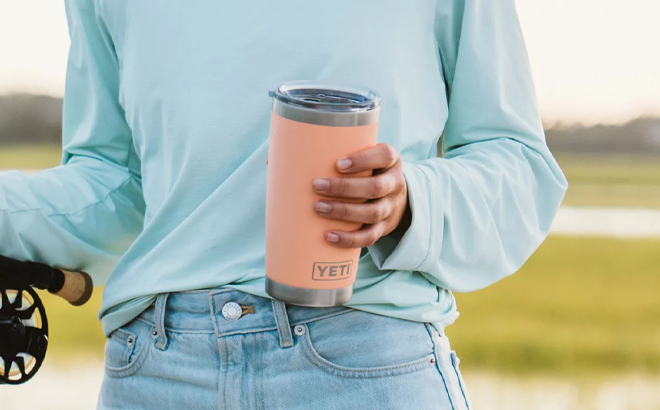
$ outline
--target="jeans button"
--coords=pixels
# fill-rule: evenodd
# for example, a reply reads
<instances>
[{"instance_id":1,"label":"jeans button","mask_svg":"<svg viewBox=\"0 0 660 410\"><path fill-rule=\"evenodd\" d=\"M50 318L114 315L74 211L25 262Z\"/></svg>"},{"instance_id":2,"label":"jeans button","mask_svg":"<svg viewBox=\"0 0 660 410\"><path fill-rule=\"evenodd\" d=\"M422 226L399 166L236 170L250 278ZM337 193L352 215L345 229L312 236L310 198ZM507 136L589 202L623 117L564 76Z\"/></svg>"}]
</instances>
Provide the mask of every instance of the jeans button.
<instances>
[{"instance_id":1,"label":"jeans button","mask_svg":"<svg viewBox=\"0 0 660 410\"><path fill-rule=\"evenodd\" d=\"M222 310L222 314L225 319L229 321L236 321L241 318L242 314L242 308L238 303L234 302L228 302L223 306Z\"/></svg>"}]
</instances>

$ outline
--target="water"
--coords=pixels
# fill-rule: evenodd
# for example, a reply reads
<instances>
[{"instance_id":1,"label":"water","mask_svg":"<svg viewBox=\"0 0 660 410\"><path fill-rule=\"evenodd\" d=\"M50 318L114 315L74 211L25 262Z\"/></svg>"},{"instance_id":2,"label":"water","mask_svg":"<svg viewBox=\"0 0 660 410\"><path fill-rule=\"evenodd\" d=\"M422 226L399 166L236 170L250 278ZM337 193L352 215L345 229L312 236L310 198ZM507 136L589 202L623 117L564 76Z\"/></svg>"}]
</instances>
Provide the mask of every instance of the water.
<instances>
[{"instance_id":1,"label":"water","mask_svg":"<svg viewBox=\"0 0 660 410\"><path fill-rule=\"evenodd\" d=\"M464 372L474 409L479 410L634 410L660 410L660 377L631 374L594 380L585 378L573 379L547 376L521 377L503 377L485 372Z\"/></svg>"},{"instance_id":2,"label":"water","mask_svg":"<svg viewBox=\"0 0 660 410\"><path fill-rule=\"evenodd\" d=\"M558 213L551 227L551 233L575 236L600 236L641 238L660 237L660 210L650 209L618 208L592 207L575 207L563 206Z\"/></svg>"},{"instance_id":3,"label":"water","mask_svg":"<svg viewBox=\"0 0 660 410\"><path fill-rule=\"evenodd\" d=\"M499 376L493 373L463 371L469 389L474 410L660 410L660 376L645 376L632 374L595 380L539 376L529 377ZM97 359L81 362L67 367L58 367L52 363L46 362L38 375L24 386L0 386L0 403L3 410L36 409L61 410L94 410L103 375L103 364Z\"/></svg>"}]
</instances>

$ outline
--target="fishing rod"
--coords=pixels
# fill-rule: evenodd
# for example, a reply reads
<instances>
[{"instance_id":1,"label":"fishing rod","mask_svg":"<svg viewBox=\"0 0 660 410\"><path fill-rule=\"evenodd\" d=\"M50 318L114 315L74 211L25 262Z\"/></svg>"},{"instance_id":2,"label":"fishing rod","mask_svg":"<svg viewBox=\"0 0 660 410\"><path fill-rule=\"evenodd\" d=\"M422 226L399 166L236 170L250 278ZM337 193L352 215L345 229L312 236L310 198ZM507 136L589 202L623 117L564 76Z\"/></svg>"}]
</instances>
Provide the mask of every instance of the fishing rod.
<instances>
[{"instance_id":1,"label":"fishing rod","mask_svg":"<svg viewBox=\"0 0 660 410\"><path fill-rule=\"evenodd\" d=\"M48 345L48 323L45 308L35 289L45 290L64 299L74 306L81 306L88 302L93 292L93 283L91 277L85 273L70 272L33 262L24 262L9 258L0 255L0 384L18 385L29 381L37 372L43 363Z\"/></svg>"}]
</instances>

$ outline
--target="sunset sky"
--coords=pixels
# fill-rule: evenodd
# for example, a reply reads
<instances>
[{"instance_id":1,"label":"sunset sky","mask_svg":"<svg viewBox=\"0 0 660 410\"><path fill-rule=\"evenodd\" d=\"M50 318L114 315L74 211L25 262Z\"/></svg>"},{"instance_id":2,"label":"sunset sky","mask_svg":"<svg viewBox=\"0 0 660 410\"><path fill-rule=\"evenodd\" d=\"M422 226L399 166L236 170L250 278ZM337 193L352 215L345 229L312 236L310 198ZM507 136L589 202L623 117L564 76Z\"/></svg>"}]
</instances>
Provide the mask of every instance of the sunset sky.
<instances>
[{"instance_id":1,"label":"sunset sky","mask_svg":"<svg viewBox=\"0 0 660 410\"><path fill-rule=\"evenodd\" d=\"M528 47L535 78L539 100L545 121L549 123L556 121L589 123L604 122L620 122L645 114L660 114L660 0L516 0ZM25 92L62 96L68 45L68 39L63 0L0 0L0 93Z\"/></svg>"}]
</instances>

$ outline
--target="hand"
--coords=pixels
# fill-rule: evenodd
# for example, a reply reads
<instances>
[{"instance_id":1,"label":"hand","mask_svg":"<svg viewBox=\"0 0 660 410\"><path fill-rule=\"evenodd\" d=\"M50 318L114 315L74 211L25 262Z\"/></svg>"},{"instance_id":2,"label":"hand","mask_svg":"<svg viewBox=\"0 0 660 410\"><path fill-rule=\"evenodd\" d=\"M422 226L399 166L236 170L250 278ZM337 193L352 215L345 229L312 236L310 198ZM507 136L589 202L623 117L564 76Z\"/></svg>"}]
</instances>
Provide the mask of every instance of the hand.
<instances>
[{"instance_id":1,"label":"hand","mask_svg":"<svg viewBox=\"0 0 660 410\"><path fill-rule=\"evenodd\" d=\"M364 150L337 161L336 166L340 173L345 174L373 171L373 176L363 177L341 177L319 178L313 181L313 188L316 193L326 196L336 198L336 200L324 199L315 202L315 212L322 217L366 224L359 230L355 232L332 230L325 233L325 240L336 246L347 248L359 248L371 246L382 237L398 230L407 229L410 225L411 215L408 203L408 194L400 155L390 144L381 143L372 148ZM341 199L358 199L367 200L367 203L354 203L342 201Z\"/></svg>"}]
</instances>

